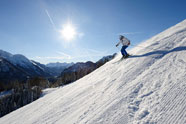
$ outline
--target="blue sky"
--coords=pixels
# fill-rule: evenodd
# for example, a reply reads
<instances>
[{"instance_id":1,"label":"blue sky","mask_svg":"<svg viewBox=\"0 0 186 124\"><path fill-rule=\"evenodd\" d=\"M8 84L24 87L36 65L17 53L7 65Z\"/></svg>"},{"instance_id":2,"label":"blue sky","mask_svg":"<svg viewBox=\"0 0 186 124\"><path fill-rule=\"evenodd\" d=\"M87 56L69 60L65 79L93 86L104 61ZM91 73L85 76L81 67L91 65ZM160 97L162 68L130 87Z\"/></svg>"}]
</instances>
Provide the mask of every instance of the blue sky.
<instances>
[{"instance_id":1,"label":"blue sky","mask_svg":"<svg viewBox=\"0 0 186 124\"><path fill-rule=\"evenodd\" d=\"M137 44L174 25L186 19L186 0L0 0L0 49L7 51L13 54L22 54L29 58L42 63L55 62L75 62L96 61L103 56L112 54L119 51L115 46L118 41L118 35L123 34L131 40L132 44ZM76 36L72 40L68 41L63 38L60 32L65 24L69 22L72 24L76 32Z\"/></svg>"}]
</instances>

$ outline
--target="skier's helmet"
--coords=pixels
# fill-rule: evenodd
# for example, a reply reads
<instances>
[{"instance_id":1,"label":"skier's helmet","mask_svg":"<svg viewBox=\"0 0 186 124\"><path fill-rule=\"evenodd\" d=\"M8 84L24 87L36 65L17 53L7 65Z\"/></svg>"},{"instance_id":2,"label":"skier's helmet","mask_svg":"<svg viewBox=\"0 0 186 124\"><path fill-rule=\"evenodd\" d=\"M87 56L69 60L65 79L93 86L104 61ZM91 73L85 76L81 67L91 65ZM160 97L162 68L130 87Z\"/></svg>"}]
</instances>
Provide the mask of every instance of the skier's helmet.
<instances>
[{"instance_id":1,"label":"skier's helmet","mask_svg":"<svg viewBox=\"0 0 186 124\"><path fill-rule=\"evenodd\" d=\"M124 37L123 35L120 35L119 39L120 38L121 41Z\"/></svg>"}]
</instances>

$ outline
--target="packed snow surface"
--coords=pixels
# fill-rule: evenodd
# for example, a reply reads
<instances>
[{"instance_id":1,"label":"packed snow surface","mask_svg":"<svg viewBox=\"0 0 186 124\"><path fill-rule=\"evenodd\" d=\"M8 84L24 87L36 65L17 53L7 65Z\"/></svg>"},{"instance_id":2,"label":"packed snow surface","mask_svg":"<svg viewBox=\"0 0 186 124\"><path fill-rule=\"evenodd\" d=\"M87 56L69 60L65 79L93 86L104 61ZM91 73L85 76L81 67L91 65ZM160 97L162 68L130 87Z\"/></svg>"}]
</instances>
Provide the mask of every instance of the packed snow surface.
<instances>
[{"instance_id":1,"label":"packed snow surface","mask_svg":"<svg viewBox=\"0 0 186 124\"><path fill-rule=\"evenodd\" d=\"M36 101L13 112L1 118L0 119L0 123L4 124L8 123L13 124L76 124L141 124L186 124L186 20L155 36L129 51L133 56L120 62L120 54L112 60L78 81L64 87L57 88L52 92L45 95Z\"/></svg>"}]
</instances>

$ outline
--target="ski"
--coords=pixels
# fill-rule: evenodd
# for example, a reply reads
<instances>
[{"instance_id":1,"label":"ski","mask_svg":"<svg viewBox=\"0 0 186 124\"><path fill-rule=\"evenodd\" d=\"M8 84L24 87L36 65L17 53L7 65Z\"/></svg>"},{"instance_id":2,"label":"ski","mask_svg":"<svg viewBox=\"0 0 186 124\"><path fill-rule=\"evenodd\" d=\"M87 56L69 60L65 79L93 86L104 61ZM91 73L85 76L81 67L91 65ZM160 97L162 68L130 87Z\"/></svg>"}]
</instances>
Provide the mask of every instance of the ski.
<instances>
[{"instance_id":1,"label":"ski","mask_svg":"<svg viewBox=\"0 0 186 124\"><path fill-rule=\"evenodd\" d=\"M125 60L131 57L132 55L131 54L126 57L122 56L120 59L120 60L117 61L112 64L119 63L123 60Z\"/></svg>"}]
</instances>

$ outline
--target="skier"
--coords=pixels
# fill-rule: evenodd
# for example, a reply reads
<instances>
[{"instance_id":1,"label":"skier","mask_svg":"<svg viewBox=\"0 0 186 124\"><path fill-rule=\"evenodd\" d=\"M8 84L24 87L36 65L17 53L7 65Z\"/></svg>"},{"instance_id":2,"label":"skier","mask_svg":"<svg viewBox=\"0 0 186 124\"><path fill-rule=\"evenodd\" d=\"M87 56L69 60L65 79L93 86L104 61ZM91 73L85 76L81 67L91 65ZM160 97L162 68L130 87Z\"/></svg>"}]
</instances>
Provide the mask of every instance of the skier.
<instances>
[{"instance_id":1,"label":"skier","mask_svg":"<svg viewBox=\"0 0 186 124\"><path fill-rule=\"evenodd\" d=\"M121 40L119 42L116 46L116 47L119 46L120 43L122 43L122 45L123 45L121 49L121 53L123 56L123 58L127 58L129 55L126 51L125 49L130 45L130 40L127 39L127 38L122 35L121 34L119 38Z\"/></svg>"}]
</instances>

